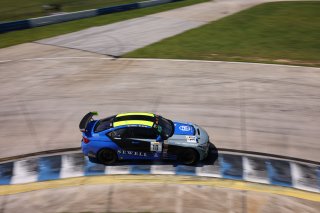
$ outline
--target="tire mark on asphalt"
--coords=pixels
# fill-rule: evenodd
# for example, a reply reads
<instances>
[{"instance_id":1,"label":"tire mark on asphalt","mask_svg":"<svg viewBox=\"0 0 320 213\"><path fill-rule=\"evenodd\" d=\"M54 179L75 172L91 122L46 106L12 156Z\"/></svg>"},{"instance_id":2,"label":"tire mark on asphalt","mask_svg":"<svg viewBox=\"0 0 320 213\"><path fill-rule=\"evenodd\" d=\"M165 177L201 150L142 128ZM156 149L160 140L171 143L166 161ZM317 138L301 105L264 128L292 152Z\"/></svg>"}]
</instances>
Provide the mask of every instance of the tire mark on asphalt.
<instances>
[{"instance_id":1,"label":"tire mark on asphalt","mask_svg":"<svg viewBox=\"0 0 320 213\"><path fill-rule=\"evenodd\" d=\"M247 213L247 191L243 190L242 191L242 213Z\"/></svg>"},{"instance_id":2,"label":"tire mark on asphalt","mask_svg":"<svg viewBox=\"0 0 320 213\"><path fill-rule=\"evenodd\" d=\"M115 37L110 35L107 35L107 37L112 38L110 39L115 41L115 45L114 46L118 48L118 53L122 52L124 51L124 47L123 42ZM120 55L113 55L114 58L116 58L120 57ZM92 53L98 53L93 51L92 51ZM107 53L106 55L108 55Z\"/></svg>"},{"instance_id":3,"label":"tire mark on asphalt","mask_svg":"<svg viewBox=\"0 0 320 213\"><path fill-rule=\"evenodd\" d=\"M106 211L107 213L111 212L112 208L112 199L114 191L114 185L110 185L108 192L108 198L106 204L107 204L106 209Z\"/></svg>"},{"instance_id":4,"label":"tire mark on asphalt","mask_svg":"<svg viewBox=\"0 0 320 213\"><path fill-rule=\"evenodd\" d=\"M106 54L103 54L95 52L89 50L74 48L76 47L71 47L61 46L53 44L42 43L35 41L30 43L34 43L44 45L57 47L66 49L70 49L84 52L89 53L93 53L101 55L101 56L105 56L109 57L113 59L117 59L118 56ZM22 59L18 60L10 60L13 61L21 61L34 60L32 59ZM10 62L9 60L7 61L0 61L0 63L5 62L3 63ZM106 58L97 57L97 59L104 59ZM82 58L86 58L88 57L84 57ZM46 58L43 59L46 60Z\"/></svg>"},{"instance_id":5,"label":"tire mark on asphalt","mask_svg":"<svg viewBox=\"0 0 320 213\"><path fill-rule=\"evenodd\" d=\"M306 87L310 87L318 89L320 88L320 86L316 85L305 84L296 82L292 82L284 80L271 79L255 78L251 78L243 80L248 82L267 83L275 83L287 85L302 86ZM320 71L320 69L318 70ZM320 72L319 73L320 76Z\"/></svg>"},{"instance_id":6,"label":"tire mark on asphalt","mask_svg":"<svg viewBox=\"0 0 320 213\"><path fill-rule=\"evenodd\" d=\"M178 189L176 203L175 209L175 213L183 213L183 191L184 191L182 186L180 185L179 184Z\"/></svg>"},{"instance_id":7,"label":"tire mark on asphalt","mask_svg":"<svg viewBox=\"0 0 320 213\"><path fill-rule=\"evenodd\" d=\"M30 113L29 113L27 108L23 100L17 99L17 102L20 108L20 112L23 116L25 121L26 121L27 125L27 129L29 129L29 133L32 138L33 138L39 148L43 150L43 148L39 139L37 134L36 129L32 120L29 116Z\"/></svg>"},{"instance_id":8,"label":"tire mark on asphalt","mask_svg":"<svg viewBox=\"0 0 320 213\"><path fill-rule=\"evenodd\" d=\"M243 83L244 82L239 81L239 96L240 114L240 118L241 136L241 148L242 150L246 150L247 148L247 135L246 120L246 116L245 99L245 89Z\"/></svg>"},{"instance_id":9,"label":"tire mark on asphalt","mask_svg":"<svg viewBox=\"0 0 320 213\"><path fill-rule=\"evenodd\" d=\"M7 199L8 201L8 195L4 195L6 196L3 196L2 202L0 208L0 213L4 213L6 209Z\"/></svg>"},{"instance_id":10,"label":"tire mark on asphalt","mask_svg":"<svg viewBox=\"0 0 320 213\"><path fill-rule=\"evenodd\" d=\"M60 130L64 128L67 122L65 121L69 121L75 113L74 111L74 113L70 113L70 115L68 116L64 116L65 119L60 119L59 122L61 122L55 130L50 135L46 141L45 144L48 144L48 146L51 144L55 144L50 142L52 142L57 139L58 136L59 138L59 134Z\"/></svg>"},{"instance_id":11,"label":"tire mark on asphalt","mask_svg":"<svg viewBox=\"0 0 320 213\"><path fill-rule=\"evenodd\" d=\"M157 113L158 111L159 106L161 102L162 96L159 96L155 97L155 100L153 105L152 112Z\"/></svg>"}]
</instances>

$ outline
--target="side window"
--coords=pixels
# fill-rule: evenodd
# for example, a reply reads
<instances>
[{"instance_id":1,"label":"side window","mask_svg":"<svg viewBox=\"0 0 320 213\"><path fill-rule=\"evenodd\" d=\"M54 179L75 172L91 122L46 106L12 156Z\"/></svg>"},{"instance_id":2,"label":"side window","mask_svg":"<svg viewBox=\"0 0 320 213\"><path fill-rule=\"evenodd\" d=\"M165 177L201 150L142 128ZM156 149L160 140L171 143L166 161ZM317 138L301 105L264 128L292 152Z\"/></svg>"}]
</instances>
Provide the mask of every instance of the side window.
<instances>
[{"instance_id":1,"label":"side window","mask_svg":"<svg viewBox=\"0 0 320 213\"><path fill-rule=\"evenodd\" d=\"M132 134L131 138L148 139L156 139L158 135L156 133L152 128L135 127L134 127L131 128Z\"/></svg>"},{"instance_id":2,"label":"side window","mask_svg":"<svg viewBox=\"0 0 320 213\"><path fill-rule=\"evenodd\" d=\"M107 134L110 138L128 138L130 135L129 128L123 128L119 129L112 131Z\"/></svg>"}]
</instances>

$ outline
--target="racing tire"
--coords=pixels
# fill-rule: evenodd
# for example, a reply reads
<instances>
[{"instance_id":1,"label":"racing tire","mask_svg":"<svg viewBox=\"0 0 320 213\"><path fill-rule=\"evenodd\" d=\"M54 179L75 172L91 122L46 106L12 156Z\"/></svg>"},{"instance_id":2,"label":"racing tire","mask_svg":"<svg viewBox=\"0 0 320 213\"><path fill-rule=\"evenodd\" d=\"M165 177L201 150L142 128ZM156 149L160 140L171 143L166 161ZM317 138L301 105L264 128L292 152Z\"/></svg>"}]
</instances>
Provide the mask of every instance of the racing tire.
<instances>
[{"instance_id":1,"label":"racing tire","mask_svg":"<svg viewBox=\"0 0 320 213\"><path fill-rule=\"evenodd\" d=\"M188 165L192 165L198 162L199 158L199 155L197 151L193 149L185 149L181 151L178 156L178 161L183 164Z\"/></svg>"},{"instance_id":2,"label":"racing tire","mask_svg":"<svg viewBox=\"0 0 320 213\"><path fill-rule=\"evenodd\" d=\"M115 163L118 159L117 155L115 151L110 149L103 149L99 151L97 155L97 159L99 162L100 163L107 165L109 165Z\"/></svg>"}]
</instances>

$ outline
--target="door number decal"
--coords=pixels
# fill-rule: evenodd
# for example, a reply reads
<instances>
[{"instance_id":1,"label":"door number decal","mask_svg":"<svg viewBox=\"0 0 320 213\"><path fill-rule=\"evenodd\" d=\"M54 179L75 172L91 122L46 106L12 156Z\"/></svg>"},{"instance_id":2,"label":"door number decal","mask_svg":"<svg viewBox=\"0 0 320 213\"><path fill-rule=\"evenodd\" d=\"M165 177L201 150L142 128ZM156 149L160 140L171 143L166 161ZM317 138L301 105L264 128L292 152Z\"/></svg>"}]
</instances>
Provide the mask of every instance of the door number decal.
<instances>
[{"instance_id":1,"label":"door number decal","mask_svg":"<svg viewBox=\"0 0 320 213\"><path fill-rule=\"evenodd\" d=\"M162 150L162 143L158 142L151 142L150 146L150 150L152 151L161 152Z\"/></svg>"}]
</instances>

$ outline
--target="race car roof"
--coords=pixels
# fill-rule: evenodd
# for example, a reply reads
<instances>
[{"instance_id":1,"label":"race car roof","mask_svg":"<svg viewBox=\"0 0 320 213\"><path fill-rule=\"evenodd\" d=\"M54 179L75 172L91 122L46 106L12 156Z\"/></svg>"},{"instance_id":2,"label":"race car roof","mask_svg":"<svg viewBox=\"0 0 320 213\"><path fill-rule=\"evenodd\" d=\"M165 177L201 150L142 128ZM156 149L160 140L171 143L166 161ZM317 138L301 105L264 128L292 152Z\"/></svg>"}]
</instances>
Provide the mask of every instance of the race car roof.
<instances>
[{"instance_id":1,"label":"race car roof","mask_svg":"<svg viewBox=\"0 0 320 213\"><path fill-rule=\"evenodd\" d=\"M152 127L156 119L156 118L155 114L149 113L136 112L132 112L130 113L124 113L116 115L113 121L113 126L115 127L127 125L141 125L145 126Z\"/></svg>"}]
</instances>

